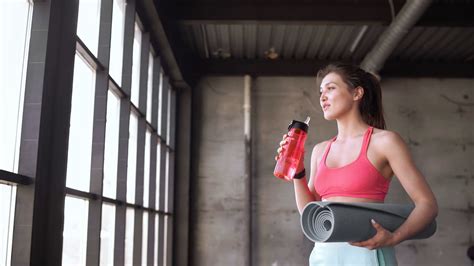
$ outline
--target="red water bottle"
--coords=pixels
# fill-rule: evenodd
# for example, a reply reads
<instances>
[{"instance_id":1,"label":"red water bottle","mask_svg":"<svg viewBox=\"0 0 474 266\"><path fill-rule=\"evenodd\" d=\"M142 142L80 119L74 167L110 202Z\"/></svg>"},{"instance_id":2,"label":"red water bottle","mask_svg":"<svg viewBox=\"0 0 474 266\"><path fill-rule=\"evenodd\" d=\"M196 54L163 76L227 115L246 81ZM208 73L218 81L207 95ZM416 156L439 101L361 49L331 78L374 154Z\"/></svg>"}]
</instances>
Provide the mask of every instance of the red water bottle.
<instances>
[{"instance_id":1,"label":"red water bottle","mask_svg":"<svg viewBox=\"0 0 474 266\"><path fill-rule=\"evenodd\" d=\"M283 153L277 162L274 171L274 175L279 178L289 181L293 178L295 174L300 161L302 159L304 151L304 146L307 135L309 124L310 117L307 117L306 121L304 122L293 120L290 124L288 128L289 132L288 133L289 141Z\"/></svg>"}]
</instances>

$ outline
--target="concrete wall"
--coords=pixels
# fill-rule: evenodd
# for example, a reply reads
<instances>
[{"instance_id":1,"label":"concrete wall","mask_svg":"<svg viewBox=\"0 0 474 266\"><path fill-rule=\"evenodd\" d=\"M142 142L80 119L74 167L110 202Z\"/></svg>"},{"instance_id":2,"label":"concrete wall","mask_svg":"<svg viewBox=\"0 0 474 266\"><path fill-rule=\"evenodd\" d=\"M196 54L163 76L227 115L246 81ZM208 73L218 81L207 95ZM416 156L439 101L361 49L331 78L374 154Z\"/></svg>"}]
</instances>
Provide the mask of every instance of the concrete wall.
<instances>
[{"instance_id":1,"label":"concrete wall","mask_svg":"<svg viewBox=\"0 0 474 266\"><path fill-rule=\"evenodd\" d=\"M474 80L464 79L438 79L430 78L416 79L386 78L382 81L385 112L388 128L400 133L409 145L416 163L427 179L438 198L440 209L437 234L428 240L406 241L395 248L400 265L471 265L466 253L468 246L474 244L474 162ZM245 208L249 195L244 177L243 96L243 77L205 77L196 89L198 96L192 100L200 102L194 106L193 159L191 210L191 265L247 265L249 256L247 244L250 212ZM310 151L315 144L336 135L336 124L323 119L318 101L319 97L313 77L260 77L253 80L252 118L253 122L253 192L252 233L251 240L253 265L306 265L313 244L303 236L299 223L299 218L294 199L293 185L273 177L274 158L278 144L289 122L293 119L304 119L307 115L311 116L310 130L306 146L305 165L309 168ZM394 178L386 202L410 202L408 197L398 181Z\"/></svg>"},{"instance_id":2,"label":"concrete wall","mask_svg":"<svg viewBox=\"0 0 474 266\"><path fill-rule=\"evenodd\" d=\"M190 245L191 253L191 265L229 265L229 261L236 265L246 265L246 248L244 244L246 240L248 227L246 222L248 210L245 209L247 194L245 190L244 167L245 163L244 158L243 111L243 78L233 78L231 79L208 79L202 80L200 85L193 93L193 104L200 110L194 110L193 117L194 132L193 139L193 165L191 177L191 211L190 232L192 241Z\"/></svg>"}]
</instances>

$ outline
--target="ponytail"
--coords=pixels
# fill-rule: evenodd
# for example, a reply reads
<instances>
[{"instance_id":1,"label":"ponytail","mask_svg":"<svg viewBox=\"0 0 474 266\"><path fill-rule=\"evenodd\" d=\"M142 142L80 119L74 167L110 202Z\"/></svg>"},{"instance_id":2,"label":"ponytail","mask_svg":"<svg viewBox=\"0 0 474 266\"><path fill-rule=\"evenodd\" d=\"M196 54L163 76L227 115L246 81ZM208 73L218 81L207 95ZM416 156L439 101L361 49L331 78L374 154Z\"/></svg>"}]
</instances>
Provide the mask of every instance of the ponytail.
<instances>
[{"instance_id":1,"label":"ponytail","mask_svg":"<svg viewBox=\"0 0 474 266\"><path fill-rule=\"evenodd\" d=\"M371 126L381 129L386 129L386 125L383 112L382 99L382 92L381 88L380 83L376 76L368 72L365 72L367 78L364 80L365 86L360 86L364 88L364 95L361 101L359 106L359 110L361 114L364 121Z\"/></svg>"}]
</instances>

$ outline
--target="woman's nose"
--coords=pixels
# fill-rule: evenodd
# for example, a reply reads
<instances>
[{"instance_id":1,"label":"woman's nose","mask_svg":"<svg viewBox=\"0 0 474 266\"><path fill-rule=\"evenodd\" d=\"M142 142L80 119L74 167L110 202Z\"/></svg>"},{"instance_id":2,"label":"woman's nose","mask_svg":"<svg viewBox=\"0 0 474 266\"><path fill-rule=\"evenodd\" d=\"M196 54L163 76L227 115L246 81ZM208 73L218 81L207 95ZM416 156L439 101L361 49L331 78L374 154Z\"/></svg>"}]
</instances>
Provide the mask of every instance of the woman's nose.
<instances>
[{"instance_id":1,"label":"woman's nose","mask_svg":"<svg viewBox=\"0 0 474 266\"><path fill-rule=\"evenodd\" d=\"M321 93L320 97L320 101L322 102L326 101L327 98L325 93L323 93L325 92Z\"/></svg>"}]
</instances>

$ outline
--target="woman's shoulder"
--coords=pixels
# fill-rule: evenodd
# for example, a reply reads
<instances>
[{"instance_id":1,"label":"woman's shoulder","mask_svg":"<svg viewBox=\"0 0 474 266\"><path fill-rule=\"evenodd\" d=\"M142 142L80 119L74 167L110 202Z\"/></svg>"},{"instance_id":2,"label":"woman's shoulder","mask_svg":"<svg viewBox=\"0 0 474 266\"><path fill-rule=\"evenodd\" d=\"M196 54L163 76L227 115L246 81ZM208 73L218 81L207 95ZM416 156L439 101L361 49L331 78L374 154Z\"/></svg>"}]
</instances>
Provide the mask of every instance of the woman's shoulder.
<instances>
[{"instance_id":1,"label":"woman's shoulder","mask_svg":"<svg viewBox=\"0 0 474 266\"><path fill-rule=\"evenodd\" d=\"M405 145L405 141L403 139L400 135L400 134L394 131L386 130L375 128L374 127L373 133L371 139L371 143L372 143L380 148L384 149L392 147L395 145L397 146L400 145Z\"/></svg>"},{"instance_id":2,"label":"woman's shoulder","mask_svg":"<svg viewBox=\"0 0 474 266\"><path fill-rule=\"evenodd\" d=\"M330 141L331 140L326 140L321 142L320 142L314 145L313 149L313 153L320 154L322 154L325 149L329 143Z\"/></svg>"}]
</instances>

